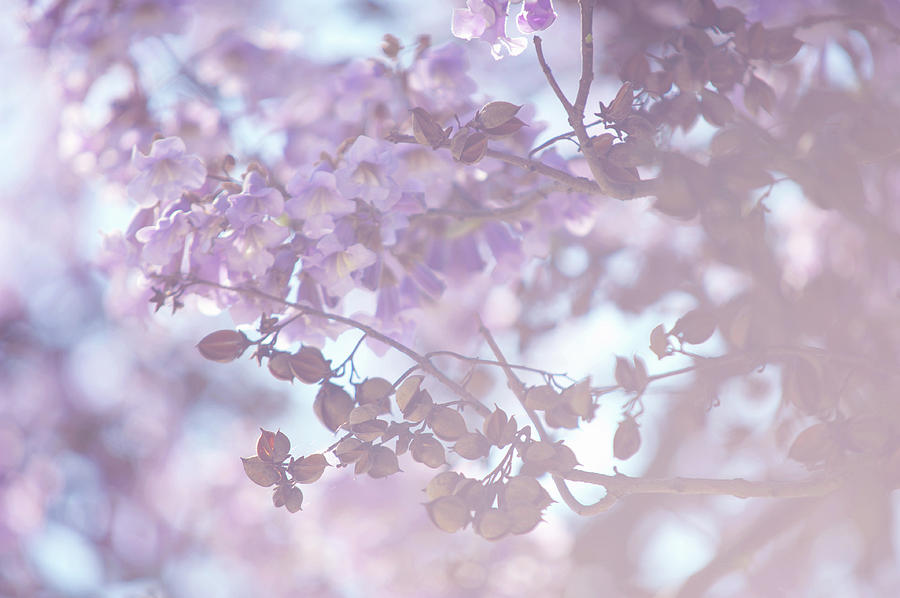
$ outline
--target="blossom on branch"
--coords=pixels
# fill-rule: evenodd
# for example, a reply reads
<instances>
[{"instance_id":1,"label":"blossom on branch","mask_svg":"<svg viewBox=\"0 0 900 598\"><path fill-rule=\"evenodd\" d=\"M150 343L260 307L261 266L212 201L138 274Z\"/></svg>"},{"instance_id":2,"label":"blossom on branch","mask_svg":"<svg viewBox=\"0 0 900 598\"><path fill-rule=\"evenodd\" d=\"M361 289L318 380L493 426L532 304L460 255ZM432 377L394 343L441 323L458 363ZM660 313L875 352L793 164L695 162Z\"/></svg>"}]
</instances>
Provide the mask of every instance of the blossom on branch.
<instances>
[{"instance_id":1,"label":"blossom on branch","mask_svg":"<svg viewBox=\"0 0 900 598\"><path fill-rule=\"evenodd\" d=\"M517 18L517 24L520 32L527 34L539 32L546 29L555 22L557 15L552 4L552 0L524 0L521 11Z\"/></svg>"},{"instance_id":2,"label":"blossom on branch","mask_svg":"<svg viewBox=\"0 0 900 598\"><path fill-rule=\"evenodd\" d=\"M491 54L497 61L503 57L502 51L503 47L513 56L519 55L525 50L527 43L524 38L511 38L506 35L506 21L509 1L503 0L467 0L467 9L454 9L451 30L453 35L466 40L481 39L491 44Z\"/></svg>"},{"instance_id":3,"label":"blossom on branch","mask_svg":"<svg viewBox=\"0 0 900 598\"><path fill-rule=\"evenodd\" d=\"M186 153L186 146L179 137L170 137L153 141L149 154L142 154L135 146L132 152L132 164L140 172L128 186L129 194L142 207L150 207L159 202L164 203L178 199L185 189L196 189L204 184L207 172L203 163L198 156Z\"/></svg>"}]
</instances>

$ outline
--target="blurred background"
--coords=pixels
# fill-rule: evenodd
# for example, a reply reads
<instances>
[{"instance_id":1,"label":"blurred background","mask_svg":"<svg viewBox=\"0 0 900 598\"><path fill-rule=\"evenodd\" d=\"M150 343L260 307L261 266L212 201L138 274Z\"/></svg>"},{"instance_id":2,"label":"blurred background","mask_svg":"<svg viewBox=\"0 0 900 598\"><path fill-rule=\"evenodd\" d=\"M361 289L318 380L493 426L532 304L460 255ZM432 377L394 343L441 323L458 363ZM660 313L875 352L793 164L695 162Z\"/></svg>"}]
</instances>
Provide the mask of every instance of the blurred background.
<instances>
[{"instance_id":1,"label":"blurred background","mask_svg":"<svg viewBox=\"0 0 900 598\"><path fill-rule=\"evenodd\" d=\"M685 579L703 569L720 596L816 596L889 595L900 588L894 557L872 564L862 585L852 571L873 538L844 523L802 545L810 551L801 564L793 564L792 541L770 543L752 536L712 570L704 569L728 544L729 527L781 526L804 505L773 509L759 501L678 497L659 503L637 496L605 515L582 521L557 504L533 533L489 543L468 531L445 535L428 521L421 491L433 472L407 459L403 474L377 481L332 468L320 483L305 488L304 511L295 515L271 507L269 493L247 481L238 457L252 454L260 427L285 430L300 453L318 452L333 440L311 415L312 389L277 382L250 361L224 366L204 361L193 347L207 332L232 326L231 319L190 306L176 315L120 300L132 280L105 265L104 234L127 228L135 209L126 194L130 149L157 131L134 131L134 111L151 110L160 133L185 135L190 150L219 142L222 124L213 109L240 112L240 102L256 103L255 117L235 119L227 153L264 156L291 150L291 141L261 124L260 115L289 119L259 90L248 90L243 51L284 59L261 84L303 86L311 69L315 86L332 84L324 66L379 56L382 34L391 33L410 46L423 33L435 44L462 44L479 88L476 97L531 103L549 134L565 130L565 118L542 79L530 49L520 58L494 62L484 44L450 39L450 11L464 2L364 1L243 3L235 1L77 2L50 1L0 3L0 210L0 597L99 596L105 598L291 596L674 596ZM673 462L692 465L693 475L762 476L770 471L797 476L802 468L771 452L710 452L707 425L721 447L733 442L757 449L775 436L779 370L774 367L719 394L724 407L666 409L662 392L645 418L645 442L635 459L615 463L610 442L620 415L613 404L568 442L590 470L636 474ZM632 311L621 309L628 296L595 301L586 317L552 330L514 358L578 378L591 375L595 384L611 383L615 354L645 356L652 373L660 370L647 346L650 329L663 321L669 326L696 303L691 294L676 292ZM673 225L640 201L603 207L596 233L609 250L599 280L613 289L626 289L653 259L661 238L689 256L698 243L699 231ZM793 277L803 277L816 267L815 233L827 219L788 184L773 212ZM559 2L560 22L545 35L547 55L566 90L576 86L578 60L568 45L577 17L570 2ZM734 270L710 268L700 279L708 295L724 303L747 284ZM858 85L847 54L833 48L821 58L836 86ZM581 276L589 261L575 245L559 254L560 268ZM701 124L678 141L686 146L709 139L713 129ZM879 539L888 555L900 532L890 518ZM406 362L364 355L362 364L402 370ZM225 56L232 58L225 89L210 90ZM609 101L619 82L600 79L594 94ZM745 2L757 17L778 16L774 5ZM325 350L346 353L357 338L341 338ZM712 354L725 345L718 334L702 348ZM153 97L138 97L130 77L136 77ZM506 297L499 295L492 309L500 320ZM811 529L832 515L826 508ZM597 493L578 489L585 501Z\"/></svg>"}]
</instances>

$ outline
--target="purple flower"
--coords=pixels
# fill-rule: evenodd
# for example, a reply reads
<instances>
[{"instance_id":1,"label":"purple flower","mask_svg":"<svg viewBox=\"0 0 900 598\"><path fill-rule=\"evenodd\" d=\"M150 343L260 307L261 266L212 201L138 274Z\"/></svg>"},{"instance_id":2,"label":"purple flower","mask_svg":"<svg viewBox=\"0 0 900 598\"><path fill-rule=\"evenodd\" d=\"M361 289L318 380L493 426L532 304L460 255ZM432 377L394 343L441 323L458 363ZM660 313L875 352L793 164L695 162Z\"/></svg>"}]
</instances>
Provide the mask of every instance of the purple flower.
<instances>
[{"instance_id":1,"label":"purple flower","mask_svg":"<svg viewBox=\"0 0 900 598\"><path fill-rule=\"evenodd\" d=\"M491 44L491 52L493 57L498 60L503 57L502 49L506 48L510 55L515 56L523 52L528 44L524 38L509 38L506 34L506 22L509 0L467 0L467 9L454 9L451 30L454 36L467 40L480 39Z\"/></svg>"},{"instance_id":2,"label":"purple flower","mask_svg":"<svg viewBox=\"0 0 900 598\"><path fill-rule=\"evenodd\" d=\"M191 226L187 214L181 211L177 211L172 214L162 218L153 226L144 227L137 231L136 236L137 241L143 243L142 256L149 264L158 265L168 265L173 256L184 249L186 236L191 232Z\"/></svg>"},{"instance_id":3,"label":"purple flower","mask_svg":"<svg viewBox=\"0 0 900 598\"><path fill-rule=\"evenodd\" d=\"M347 247L332 233L322 238L317 245L316 249L320 255L307 260L304 265L310 266L310 272L322 285L328 293L337 296L343 296L355 287L356 283L352 277L355 273L360 272L377 261L376 254L358 242Z\"/></svg>"},{"instance_id":4,"label":"purple flower","mask_svg":"<svg viewBox=\"0 0 900 598\"><path fill-rule=\"evenodd\" d=\"M546 29L555 22L557 15L553 8L552 0L524 0L521 11L517 18L518 29L525 34L535 33Z\"/></svg>"},{"instance_id":5,"label":"purple flower","mask_svg":"<svg viewBox=\"0 0 900 598\"><path fill-rule=\"evenodd\" d=\"M399 198L399 190L390 175L397 169L397 162L392 146L386 142L378 141L366 136L358 136L345 155L343 165L335 171L337 186L345 198L358 197L381 211L388 211Z\"/></svg>"},{"instance_id":6,"label":"purple flower","mask_svg":"<svg viewBox=\"0 0 900 598\"><path fill-rule=\"evenodd\" d=\"M276 219L284 211L284 201L279 191L266 185L263 175L254 170L249 172L244 180L242 192L231 197L231 206L226 211L226 215L230 223L236 227L241 227L247 220L256 215L266 215Z\"/></svg>"},{"instance_id":7,"label":"purple flower","mask_svg":"<svg viewBox=\"0 0 900 598\"><path fill-rule=\"evenodd\" d=\"M204 184L207 172L205 167L198 156L191 154L185 155L186 148L184 143L178 136L155 140L152 144L149 154L141 154L135 146L132 153L132 163L139 173L128 186L129 194L143 207L150 207L159 202L168 202L179 198L185 189L196 189Z\"/></svg>"},{"instance_id":8,"label":"purple flower","mask_svg":"<svg viewBox=\"0 0 900 598\"><path fill-rule=\"evenodd\" d=\"M413 105L423 106L434 113L449 111L464 112L469 102L469 97L476 89L476 83L467 75L468 65L463 48L457 44L448 43L428 50L414 63L409 72L408 86L415 100Z\"/></svg>"},{"instance_id":9,"label":"purple flower","mask_svg":"<svg viewBox=\"0 0 900 598\"><path fill-rule=\"evenodd\" d=\"M295 177L288 183L287 190L292 197L285 205L286 212L293 218L304 220L303 233L308 237L317 239L334 231L336 218L353 213L356 209L354 202L345 198L338 190L334 173L319 170L314 172L308 179L304 176Z\"/></svg>"}]
</instances>

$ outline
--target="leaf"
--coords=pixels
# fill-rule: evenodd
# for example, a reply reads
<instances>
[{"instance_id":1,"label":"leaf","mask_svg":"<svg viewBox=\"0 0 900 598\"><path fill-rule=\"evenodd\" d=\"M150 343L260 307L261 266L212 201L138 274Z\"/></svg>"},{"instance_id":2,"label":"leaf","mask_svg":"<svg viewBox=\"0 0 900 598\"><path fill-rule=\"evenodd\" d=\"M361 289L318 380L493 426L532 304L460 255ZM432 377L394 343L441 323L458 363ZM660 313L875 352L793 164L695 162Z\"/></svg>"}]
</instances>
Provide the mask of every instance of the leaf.
<instances>
[{"instance_id":1,"label":"leaf","mask_svg":"<svg viewBox=\"0 0 900 598\"><path fill-rule=\"evenodd\" d=\"M244 333L233 330L220 330L207 335L196 345L202 356L207 359L221 363L227 363L241 356L242 354L251 343Z\"/></svg>"}]
</instances>

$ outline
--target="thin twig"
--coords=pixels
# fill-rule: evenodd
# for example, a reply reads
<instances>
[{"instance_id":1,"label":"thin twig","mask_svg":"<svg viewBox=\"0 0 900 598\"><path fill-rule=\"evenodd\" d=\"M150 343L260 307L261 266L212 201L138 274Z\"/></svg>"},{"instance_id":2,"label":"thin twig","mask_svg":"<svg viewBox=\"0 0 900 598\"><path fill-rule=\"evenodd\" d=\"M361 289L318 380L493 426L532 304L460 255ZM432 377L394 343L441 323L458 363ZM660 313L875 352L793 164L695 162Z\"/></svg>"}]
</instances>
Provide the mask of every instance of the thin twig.
<instances>
[{"instance_id":1,"label":"thin twig","mask_svg":"<svg viewBox=\"0 0 900 598\"><path fill-rule=\"evenodd\" d=\"M461 385L450 378L435 366L429 359L403 344L371 327L353 319L319 310L310 306L288 301L284 299L256 289L234 287L210 281L198 279L191 279L187 285L196 284L210 286L219 289L252 295L290 307L308 315L341 323L364 332L367 336L382 342L407 356L418 364L421 369L433 376L479 412L483 416L490 415L491 410L484 405L466 389Z\"/></svg>"}]
</instances>

